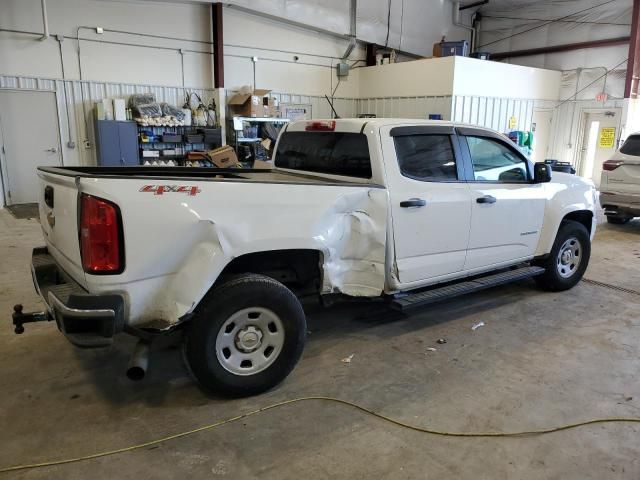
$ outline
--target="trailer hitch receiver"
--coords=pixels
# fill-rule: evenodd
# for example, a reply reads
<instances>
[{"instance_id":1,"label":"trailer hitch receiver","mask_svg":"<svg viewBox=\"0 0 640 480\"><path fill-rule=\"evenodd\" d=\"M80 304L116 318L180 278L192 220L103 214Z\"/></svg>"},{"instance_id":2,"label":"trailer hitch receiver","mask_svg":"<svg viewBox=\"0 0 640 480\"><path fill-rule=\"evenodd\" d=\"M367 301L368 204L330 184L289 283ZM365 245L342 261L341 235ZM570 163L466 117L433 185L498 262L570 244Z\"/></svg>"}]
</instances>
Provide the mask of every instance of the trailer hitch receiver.
<instances>
[{"instance_id":1,"label":"trailer hitch receiver","mask_svg":"<svg viewBox=\"0 0 640 480\"><path fill-rule=\"evenodd\" d=\"M50 321L54 319L46 312L33 312L23 313L23 305L18 304L13 307L14 311L12 315L14 330L15 334L21 334L25 332L24 325L26 323L30 323L44 321Z\"/></svg>"}]
</instances>

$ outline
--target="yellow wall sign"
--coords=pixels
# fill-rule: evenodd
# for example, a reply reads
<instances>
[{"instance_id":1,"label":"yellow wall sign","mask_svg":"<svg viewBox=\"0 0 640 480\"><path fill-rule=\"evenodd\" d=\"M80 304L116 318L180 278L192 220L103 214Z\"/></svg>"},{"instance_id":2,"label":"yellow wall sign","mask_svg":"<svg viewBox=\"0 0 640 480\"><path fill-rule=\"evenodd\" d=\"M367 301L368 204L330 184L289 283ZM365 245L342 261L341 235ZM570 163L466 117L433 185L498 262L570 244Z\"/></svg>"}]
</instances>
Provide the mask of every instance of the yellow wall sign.
<instances>
[{"instance_id":1,"label":"yellow wall sign","mask_svg":"<svg viewBox=\"0 0 640 480\"><path fill-rule=\"evenodd\" d=\"M515 116L511 116L508 123L509 127L507 127L511 130L513 130L516 128L517 124L517 119Z\"/></svg>"},{"instance_id":2,"label":"yellow wall sign","mask_svg":"<svg viewBox=\"0 0 640 480\"><path fill-rule=\"evenodd\" d=\"M599 148L613 148L615 143L615 138L616 128L601 128L600 131L598 144Z\"/></svg>"}]
</instances>

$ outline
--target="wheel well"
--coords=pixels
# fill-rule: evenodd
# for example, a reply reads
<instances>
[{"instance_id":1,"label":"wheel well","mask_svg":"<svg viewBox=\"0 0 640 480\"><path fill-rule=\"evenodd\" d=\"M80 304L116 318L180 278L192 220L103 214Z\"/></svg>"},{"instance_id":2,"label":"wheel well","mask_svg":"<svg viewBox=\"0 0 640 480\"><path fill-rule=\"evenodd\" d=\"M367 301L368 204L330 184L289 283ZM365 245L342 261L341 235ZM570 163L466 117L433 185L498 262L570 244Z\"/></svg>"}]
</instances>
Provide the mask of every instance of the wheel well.
<instances>
[{"instance_id":1,"label":"wheel well","mask_svg":"<svg viewBox=\"0 0 640 480\"><path fill-rule=\"evenodd\" d=\"M593 221L593 213L588 210L579 210L568 213L563 219L563 222L567 220L575 221L582 224L586 228L588 233L591 234L592 225Z\"/></svg>"},{"instance_id":2,"label":"wheel well","mask_svg":"<svg viewBox=\"0 0 640 480\"><path fill-rule=\"evenodd\" d=\"M322 278L321 273L322 253L316 250L300 249L286 249L249 253L233 259L220 274L219 279L241 273L254 273L266 275L282 283L299 295L309 291L320 292Z\"/></svg>"}]
</instances>

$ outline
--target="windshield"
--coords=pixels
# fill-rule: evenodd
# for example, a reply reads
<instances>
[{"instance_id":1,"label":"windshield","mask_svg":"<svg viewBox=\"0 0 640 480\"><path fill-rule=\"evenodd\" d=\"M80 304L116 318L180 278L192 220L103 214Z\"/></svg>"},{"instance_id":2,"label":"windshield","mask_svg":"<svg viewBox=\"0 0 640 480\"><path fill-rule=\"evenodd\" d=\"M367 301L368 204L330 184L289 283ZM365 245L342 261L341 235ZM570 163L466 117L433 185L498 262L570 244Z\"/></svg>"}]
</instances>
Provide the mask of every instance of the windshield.
<instances>
[{"instance_id":1,"label":"windshield","mask_svg":"<svg viewBox=\"0 0 640 480\"><path fill-rule=\"evenodd\" d=\"M632 135L628 137L623 145L620 149L620 152L627 155L640 156L640 135Z\"/></svg>"},{"instance_id":2,"label":"windshield","mask_svg":"<svg viewBox=\"0 0 640 480\"><path fill-rule=\"evenodd\" d=\"M279 141L275 161L275 167L312 172L371 179L372 172L368 145L366 135L359 133L335 132L284 132Z\"/></svg>"}]
</instances>

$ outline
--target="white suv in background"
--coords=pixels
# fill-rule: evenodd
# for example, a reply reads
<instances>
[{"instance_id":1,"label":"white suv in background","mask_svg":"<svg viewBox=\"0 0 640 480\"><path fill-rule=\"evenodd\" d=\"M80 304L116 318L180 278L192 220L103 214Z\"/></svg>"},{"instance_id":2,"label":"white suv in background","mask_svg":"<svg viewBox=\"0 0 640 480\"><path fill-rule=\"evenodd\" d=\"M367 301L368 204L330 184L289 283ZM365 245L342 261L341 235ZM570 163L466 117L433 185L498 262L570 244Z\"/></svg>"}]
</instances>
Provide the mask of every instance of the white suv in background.
<instances>
[{"instance_id":1,"label":"white suv in background","mask_svg":"<svg viewBox=\"0 0 640 480\"><path fill-rule=\"evenodd\" d=\"M600 186L600 202L609 223L618 224L625 224L634 217L640 217L640 131L629 136L619 150L608 160L604 162Z\"/></svg>"}]
</instances>

